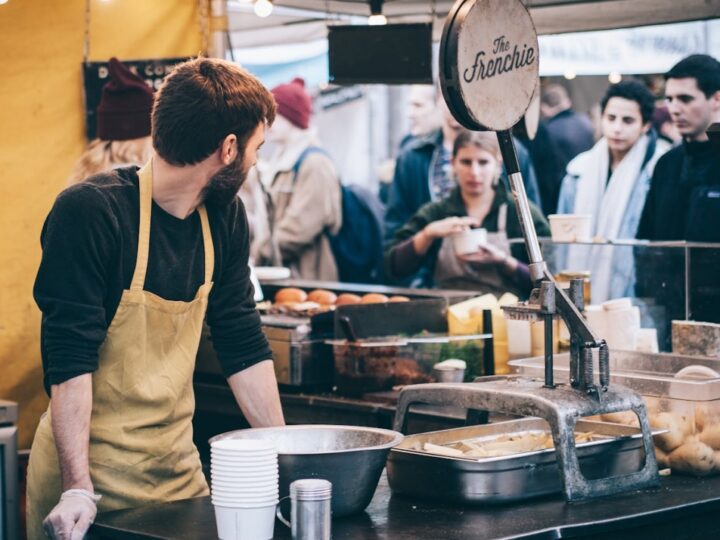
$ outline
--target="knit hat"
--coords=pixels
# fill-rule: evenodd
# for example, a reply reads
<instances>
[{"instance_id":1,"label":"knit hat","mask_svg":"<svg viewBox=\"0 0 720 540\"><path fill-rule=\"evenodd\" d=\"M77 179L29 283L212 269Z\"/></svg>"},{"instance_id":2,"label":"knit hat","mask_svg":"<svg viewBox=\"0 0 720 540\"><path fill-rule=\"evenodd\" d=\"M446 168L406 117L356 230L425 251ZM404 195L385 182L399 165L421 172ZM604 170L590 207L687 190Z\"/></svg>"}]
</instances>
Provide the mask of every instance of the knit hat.
<instances>
[{"instance_id":1,"label":"knit hat","mask_svg":"<svg viewBox=\"0 0 720 540\"><path fill-rule=\"evenodd\" d=\"M117 59L112 57L109 64L110 81L103 86L99 105L97 109L97 137L103 140L112 140L117 141L134 139L151 135L151 113L153 101L153 89Z\"/></svg>"},{"instance_id":2,"label":"knit hat","mask_svg":"<svg viewBox=\"0 0 720 540\"><path fill-rule=\"evenodd\" d=\"M271 90L277 104L278 113L280 114L296 126L302 129L307 129L309 125L309 121L312 108L312 101L310 96L305 89L305 81L301 78L295 78L290 83L278 85Z\"/></svg>"}]
</instances>

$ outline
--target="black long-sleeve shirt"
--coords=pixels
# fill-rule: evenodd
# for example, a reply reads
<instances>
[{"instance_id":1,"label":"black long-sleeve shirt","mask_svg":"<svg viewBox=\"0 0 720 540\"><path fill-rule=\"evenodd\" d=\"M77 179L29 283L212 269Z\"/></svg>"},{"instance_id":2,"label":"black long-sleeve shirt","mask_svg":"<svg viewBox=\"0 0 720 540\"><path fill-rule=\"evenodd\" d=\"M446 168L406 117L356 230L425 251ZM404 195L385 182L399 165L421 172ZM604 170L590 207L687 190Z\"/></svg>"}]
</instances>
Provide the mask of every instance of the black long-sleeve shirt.
<instances>
[{"instance_id":1,"label":"black long-sleeve shirt","mask_svg":"<svg viewBox=\"0 0 720 540\"><path fill-rule=\"evenodd\" d=\"M42 313L41 344L45 388L96 369L98 364L98 351L119 304L122 292L130 286L136 263L139 225L139 196L137 167L130 167L99 175L63 191L58 197L44 224L41 239L43 253L34 289L34 297ZM229 376L272 356L255 307L248 266L249 241L247 220L242 204L237 200L225 207L207 205L215 252L214 284L209 299L207 320L212 332L213 343L225 374ZM168 300L191 301L204 280L204 252L200 219L196 211L183 221L169 214L153 203L152 210L148 267L144 289Z\"/></svg>"}]
</instances>

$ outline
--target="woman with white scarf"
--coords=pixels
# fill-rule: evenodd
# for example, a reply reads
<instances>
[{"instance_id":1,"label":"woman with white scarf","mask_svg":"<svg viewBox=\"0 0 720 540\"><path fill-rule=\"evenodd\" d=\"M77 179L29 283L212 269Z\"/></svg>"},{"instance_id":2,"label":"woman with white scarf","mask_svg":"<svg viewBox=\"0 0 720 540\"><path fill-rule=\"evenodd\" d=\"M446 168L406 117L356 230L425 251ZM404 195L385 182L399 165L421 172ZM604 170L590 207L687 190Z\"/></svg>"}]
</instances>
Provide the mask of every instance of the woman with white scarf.
<instances>
[{"instance_id":1,"label":"woman with white scarf","mask_svg":"<svg viewBox=\"0 0 720 540\"><path fill-rule=\"evenodd\" d=\"M592 218L592 236L603 240L634 239L647 195L653 170L659 157L669 149L669 145L659 139L651 127L655 98L643 83L633 80L627 80L610 86L601 102L601 123L602 137L590 150L575 157L567 166L567 173L562 183L558 204L558 213L590 214ZM566 261L563 269L577 271L588 270L592 271L592 302L597 303L631 294L634 281L634 265L631 249L600 245L569 245L562 260Z\"/></svg>"}]
</instances>

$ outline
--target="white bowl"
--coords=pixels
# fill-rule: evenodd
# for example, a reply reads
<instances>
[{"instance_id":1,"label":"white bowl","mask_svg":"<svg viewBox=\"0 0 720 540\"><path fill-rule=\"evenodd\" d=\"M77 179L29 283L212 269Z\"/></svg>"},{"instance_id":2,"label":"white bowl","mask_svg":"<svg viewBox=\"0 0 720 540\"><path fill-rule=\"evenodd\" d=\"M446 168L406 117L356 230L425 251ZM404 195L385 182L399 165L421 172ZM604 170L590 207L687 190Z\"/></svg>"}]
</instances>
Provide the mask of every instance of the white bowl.
<instances>
[{"instance_id":1,"label":"white bowl","mask_svg":"<svg viewBox=\"0 0 720 540\"><path fill-rule=\"evenodd\" d=\"M277 465L277 458L252 460L238 458L238 459L229 458L227 459L215 459L211 461L211 466L219 468L232 468L237 466L254 467L263 468Z\"/></svg>"},{"instance_id":2,"label":"white bowl","mask_svg":"<svg viewBox=\"0 0 720 540\"><path fill-rule=\"evenodd\" d=\"M280 484L279 480L261 483L249 482L247 484L229 483L212 482L212 487L213 491L221 491L224 493L248 493L261 490L267 490L277 488Z\"/></svg>"},{"instance_id":3,"label":"white bowl","mask_svg":"<svg viewBox=\"0 0 720 540\"><path fill-rule=\"evenodd\" d=\"M473 253L477 252L481 246L487 243L487 230L483 228L477 228L467 230L452 236L453 247L456 254L461 255Z\"/></svg>"},{"instance_id":4,"label":"white bowl","mask_svg":"<svg viewBox=\"0 0 720 540\"><path fill-rule=\"evenodd\" d=\"M244 508L260 507L273 504L276 505L280 501L277 493L264 497L219 497L211 496L211 500L214 505L218 505L230 507L246 507Z\"/></svg>"},{"instance_id":5,"label":"white bowl","mask_svg":"<svg viewBox=\"0 0 720 540\"><path fill-rule=\"evenodd\" d=\"M278 464L274 462L261 462L257 463L239 461L233 462L211 463L211 471L213 470L223 472L246 472L274 470L278 469Z\"/></svg>"},{"instance_id":6,"label":"white bowl","mask_svg":"<svg viewBox=\"0 0 720 540\"><path fill-rule=\"evenodd\" d=\"M587 241L591 240L591 214L553 214L548 216L551 232L552 241L564 242Z\"/></svg>"},{"instance_id":7,"label":"white bowl","mask_svg":"<svg viewBox=\"0 0 720 540\"><path fill-rule=\"evenodd\" d=\"M251 480L260 478L274 477L280 475L280 470L275 468L270 469L265 469L258 471L251 469L233 469L229 470L219 469L210 469L210 476L216 479L239 480L244 479Z\"/></svg>"},{"instance_id":8,"label":"white bowl","mask_svg":"<svg viewBox=\"0 0 720 540\"><path fill-rule=\"evenodd\" d=\"M268 440L258 439L231 439L222 439L211 442L211 449L220 450L241 451L263 451L272 450L276 452L276 448L274 442Z\"/></svg>"}]
</instances>

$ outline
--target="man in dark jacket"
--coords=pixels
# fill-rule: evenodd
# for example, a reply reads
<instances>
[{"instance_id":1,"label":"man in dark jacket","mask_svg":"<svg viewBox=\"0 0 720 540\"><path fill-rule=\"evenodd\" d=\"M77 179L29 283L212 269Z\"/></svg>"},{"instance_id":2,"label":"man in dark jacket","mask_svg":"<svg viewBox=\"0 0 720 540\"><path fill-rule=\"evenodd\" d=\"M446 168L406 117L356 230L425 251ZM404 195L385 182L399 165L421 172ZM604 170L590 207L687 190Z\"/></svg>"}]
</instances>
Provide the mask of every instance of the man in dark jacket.
<instances>
[{"instance_id":1,"label":"man in dark jacket","mask_svg":"<svg viewBox=\"0 0 720 540\"><path fill-rule=\"evenodd\" d=\"M594 143L593 130L592 125L588 117L573 110L571 101L565 88L558 84L551 84L544 88L541 97L541 111L546 123L548 133L554 145L560 168L564 174L567 164L577 155L590 149Z\"/></svg>"},{"instance_id":2,"label":"man in dark jacket","mask_svg":"<svg viewBox=\"0 0 720 540\"><path fill-rule=\"evenodd\" d=\"M667 105L673 122L683 137L683 143L663 155L656 165L637 234L637 238L652 240L682 240L700 242L720 242L720 155L709 140L706 132L711 124L720 118L720 62L707 55L692 55L678 62L665 76L666 82L665 94ZM636 287L638 296L653 297L668 309L670 318L686 318L720 323L720 287L718 287L717 270L720 248L692 248L682 253L678 250L648 248L638 250L638 282ZM684 279L678 279L689 266L689 298L685 298Z\"/></svg>"},{"instance_id":3,"label":"man in dark jacket","mask_svg":"<svg viewBox=\"0 0 720 540\"><path fill-rule=\"evenodd\" d=\"M720 62L707 55L692 55L682 60L665 74L666 84L665 95L671 117L683 138L683 143L662 156L656 166L637 235L640 239L659 240L681 240L711 242L720 242L720 154L713 149L706 132L711 123L720 117Z\"/></svg>"}]
</instances>

